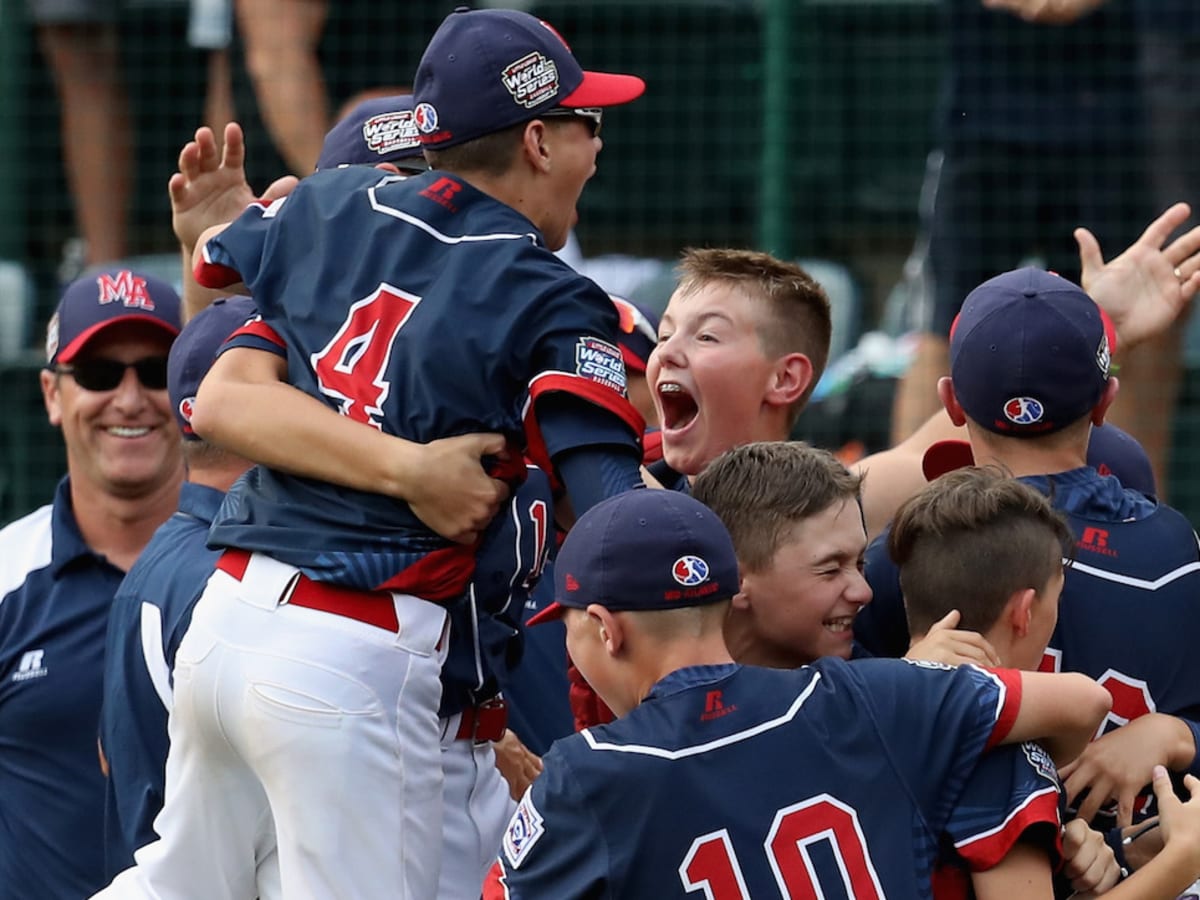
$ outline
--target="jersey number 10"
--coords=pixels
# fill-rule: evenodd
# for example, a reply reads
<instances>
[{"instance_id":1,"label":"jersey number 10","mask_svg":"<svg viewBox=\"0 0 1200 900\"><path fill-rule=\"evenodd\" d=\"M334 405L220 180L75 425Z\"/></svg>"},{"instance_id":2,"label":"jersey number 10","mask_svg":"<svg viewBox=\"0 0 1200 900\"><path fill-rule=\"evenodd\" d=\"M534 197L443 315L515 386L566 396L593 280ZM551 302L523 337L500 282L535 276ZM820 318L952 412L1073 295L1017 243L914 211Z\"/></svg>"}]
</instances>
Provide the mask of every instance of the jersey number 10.
<instances>
[{"instance_id":1,"label":"jersey number 10","mask_svg":"<svg viewBox=\"0 0 1200 900\"><path fill-rule=\"evenodd\" d=\"M856 900L880 900L883 892L854 810L826 793L803 802L778 810L763 846L779 889L785 900L813 900L826 895L819 888L808 848L818 842L828 842L836 858L846 894ZM696 838L677 872L687 892L703 890L706 900L752 900L727 829L722 829Z\"/></svg>"}]
</instances>

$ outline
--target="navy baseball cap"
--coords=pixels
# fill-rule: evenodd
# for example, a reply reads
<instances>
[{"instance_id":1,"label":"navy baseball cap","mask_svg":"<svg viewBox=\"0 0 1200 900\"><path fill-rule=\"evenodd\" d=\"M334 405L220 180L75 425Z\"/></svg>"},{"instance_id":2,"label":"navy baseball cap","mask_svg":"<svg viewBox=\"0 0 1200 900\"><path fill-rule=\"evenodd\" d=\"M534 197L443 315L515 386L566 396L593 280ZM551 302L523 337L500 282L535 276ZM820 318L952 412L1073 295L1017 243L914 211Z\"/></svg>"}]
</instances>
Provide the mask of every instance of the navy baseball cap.
<instances>
[{"instance_id":1,"label":"navy baseball cap","mask_svg":"<svg viewBox=\"0 0 1200 900\"><path fill-rule=\"evenodd\" d=\"M1086 416L1101 398L1109 377L1111 354L1115 349L1115 330L1097 305L1079 286L1055 274L1029 266L999 275L981 284L967 296L950 334L951 376L956 397L968 417L983 428L996 433L1017 436L1035 436L1055 432Z\"/></svg>"},{"instance_id":2,"label":"navy baseball cap","mask_svg":"<svg viewBox=\"0 0 1200 900\"><path fill-rule=\"evenodd\" d=\"M168 392L178 425L186 440L201 440L193 431L190 423L199 386L215 360L219 350L232 333L254 316L256 309L254 302L247 297L229 297L217 299L191 319L182 330L172 346L168 358Z\"/></svg>"},{"instance_id":3,"label":"navy baseball cap","mask_svg":"<svg viewBox=\"0 0 1200 900\"><path fill-rule=\"evenodd\" d=\"M126 269L113 268L90 273L74 281L66 288L48 325L45 350L48 365L72 362L91 339L113 325L124 322L144 322L159 327L173 339L181 329L180 298L174 288L163 280Z\"/></svg>"},{"instance_id":4,"label":"navy baseball cap","mask_svg":"<svg viewBox=\"0 0 1200 900\"><path fill-rule=\"evenodd\" d=\"M316 167L317 171L354 165L372 165L382 162L390 162L402 169L421 171L429 169L423 155L413 115L413 98L409 94L365 99L338 121L326 135Z\"/></svg>"},{"instance_id":5,"label":"navy baseball cap","mask_svg":"<svg viewBox=\"0 0 1200 900\"><path fill-rule=\"evenodd\" d=\"M1149 457L1140 443L1125 431L1107 422L1091 430L1087 452L1087 464L1104 475L1113 475L1126 487L1151 496L1157 495L1156 482ZM974 465L974 457L968 440L950 439L932 443L923 456L922 465L924 475L929 482L947 472L966 466Z\"/></svg>"},{"instance_id":6,"label":"navy baseball cap","mask_svg":"<svg viewBox=\"0 0 1200 900\"><path fill-rule=\"evenodd\" d=\"M664 610L704 605L728 599L739 590L738 565L731 538L723 523L709 508L685 493L658 489L635 489L610 498L589 509L570 530L554 562L555 602L528 620L529 626L556 619L569 607L583 609L594 602L612 611Z\"/></svg>"},{"instance_id":7,"label":"navy baseball cap","mask_svg":"<svg viewBox=\"0 0 1200 900\"><path fill-rule=\"evenodd\" d=\"M610 298L617 309L619 317L619 325L618 342L626 369L634 372L645 373L649 357L657 344L657 333L659 318L655 313L643 306L627 299L610 294Z\"/></svg>"},{"instance_id":8,"label":"navy baseball cap","mask_svg":"<svg viewBox=\"0 0 1200 900\"><path fill-rule=\"evenodd\" d=\"M549 24L525 12L509 9L471 9L459 7L444 20L431 39L419 63L414 82L415 120L423 146L433 149L445 149L531 119L556 108L602 108L631 102L644 92L645 82L636 76L584 71L561 36Z\"/></svg>"}]
</instances>

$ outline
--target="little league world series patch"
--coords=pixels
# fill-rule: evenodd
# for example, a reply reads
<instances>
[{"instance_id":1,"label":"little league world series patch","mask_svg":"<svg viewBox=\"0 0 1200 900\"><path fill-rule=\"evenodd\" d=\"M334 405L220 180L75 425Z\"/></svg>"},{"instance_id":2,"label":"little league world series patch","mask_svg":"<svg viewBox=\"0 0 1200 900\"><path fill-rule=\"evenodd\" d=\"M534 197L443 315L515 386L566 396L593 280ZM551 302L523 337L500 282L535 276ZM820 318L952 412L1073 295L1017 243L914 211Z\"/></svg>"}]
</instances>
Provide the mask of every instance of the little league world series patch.
<instances>
[{"instance_id":1,"label":"little league world series patch","mask_svg":"<svg viewBox=\"0 0 1200 900\"><path fill-rule=\"evenodd\" d=\"M620 394L625 396L626 388L626 373L620 349L609 342L593 337L583 337L578 340L575 352L576 374L583 378L610 388Z\"/></svg>"}]
</instances>

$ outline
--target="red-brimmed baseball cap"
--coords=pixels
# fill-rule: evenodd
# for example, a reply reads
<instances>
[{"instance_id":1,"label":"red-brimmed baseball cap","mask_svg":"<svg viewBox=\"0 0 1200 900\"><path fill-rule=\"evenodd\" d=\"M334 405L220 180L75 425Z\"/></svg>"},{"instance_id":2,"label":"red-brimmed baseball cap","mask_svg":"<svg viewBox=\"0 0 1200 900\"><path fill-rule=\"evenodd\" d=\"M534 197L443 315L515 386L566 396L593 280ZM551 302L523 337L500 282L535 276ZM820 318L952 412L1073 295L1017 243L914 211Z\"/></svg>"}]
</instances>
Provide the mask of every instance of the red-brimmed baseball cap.
<instances>
[{"instance_id":1,"label":"red-brimmed baseball cap","mask_svg":"<svg viewBox=\"0 0 1200 900\"><path fill-rule=\"evenodd\" d=\"M563 38L551 25L525 12L509 9L471 9L460 6L441 23L421 58L414 81L414 119L423 147L442 150L535 118L551 110L561 108L603 108L629 103L645 92L645 82L637 76L583 70Z\"/></svg>"},{"instance_id":2,"label":"red-brimmed baseball cap","mask_svg":"<svg viewBox=\"0 0 1200 900\"><path fill-rule=\"evenodd\" d=\"M616 495L590 508L571 528L554 563L555 602L529 619L527 626L558 619L568 607L583 609L594 602L612 611L662 610L705 605L729 599L739 590L738 564L730 535L719 518L708 507L688 495L676 491L640 488Z\"/></svg>"},{"instance_id":3,"label":"red-brimmed baseball cap","mask_svg":"<svg viewBox=\"0 0 1200 900\"><path fill-rule=\"evenodd\" d=\"M160 328L173 339L181 329L180 298L172 286L158 278L126 269L112 268L88 274L71 283L65 290L47 329L46 348L47 365L71 362L90 341L102 332L119 323L143 322Z\"/></svg>"}]
</instances>

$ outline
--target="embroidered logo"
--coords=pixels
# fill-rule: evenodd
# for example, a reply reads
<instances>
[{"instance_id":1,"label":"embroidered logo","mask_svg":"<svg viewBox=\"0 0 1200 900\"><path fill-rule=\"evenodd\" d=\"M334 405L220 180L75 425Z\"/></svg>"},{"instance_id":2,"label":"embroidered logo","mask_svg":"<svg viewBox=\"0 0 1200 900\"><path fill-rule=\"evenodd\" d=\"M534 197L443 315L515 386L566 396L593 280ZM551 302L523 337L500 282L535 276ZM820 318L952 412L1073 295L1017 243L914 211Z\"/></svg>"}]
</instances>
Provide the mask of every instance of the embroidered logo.
<instances>
[{"instance_id":1,"label":"embroidered logo","mask_svg":"<svg viewBox=\"0 0 1200 900\"><path fill-rule=\"evenodd\" d=\"M1027 425L1034 424L1042 420L1044 413L1044 406L1039 400L1029 397L1015 397L1006 402L1004 406L1004 414L1012 423L1020 425Z\"/></svg>"},{"instance_id":2,"label":"embroidered logo","mask_svg":"<svg viewBox=\"0 0 1200 900\"><path fill-rule=\"evenodd\" d=\"M368 149L381 156L400 151L419 147L419 137L413 111L401 110L384 113L370 118L363 124L362 131L364 140Z\"/></svg>"},{"instance_id":3,"label":"embroidered logo","mask_svg":"<svg viewBox=\"0 0 1200 900\"><path fill-rule=\"evenodd\" d=\"M556 63L538 51L534 51L509 64L501 73L502 83L517 103L526 108L533 108L555 97L559 91L559 79Z\"/></svg>"},{"instance_id":4,"label":"embroidered logo","mask_svg":"<svg viewBox=\"0 0 1200 900\"><path fill-rule=\"evenodd\" d=\"M612 389L622 396L626 395L626 373L620 349L608 342L594 337L580 337L575 348L576 374L583 378Z\"/></svg>"},{"instance_id":5,"label":"embroidered logo","mask_svg":"<svg viewBox=\"0 0 1200 900\"><path fill-rule=\"evenodd\" d=\"M102 273L97 277L98 295L98 302L103 305L118 301L127 307L155 310L155 305L148 292L146 279L135 275L128 270L122 270L113 275Z\"/></svg>"},{"instance_id":6,"label":"embroidered logo","mask_svg":"<svg viewBox=\"0 0 1200 900\"><path fill-rule=\"evenodd\" d=\"M686 555L676 560L672 568L672 575L675 581L684 586L692 586L700 584L707 580L709 576L709 567L706 561L699 557L690 555Z\"/></svg>"},{"instance_id":7,"label":"embroidered logo","mask_svg":"<svg viewBox=\"0 0 1200 900\"><path fill-rule=\"evenodd\" d=\"M527 791L517 808L503 837L502 848L509 863L514 868L519 868L530 851L545 832L543 819L532 803L531 792Z\"/></svg>"},{"instance_id":8,"label":"embroidered logo","mask_svg":"<svg viewBox=\"0 0 1200 900\"><path fill-rule=\"evenodd\" d=\"M25 652L22 656L17 670L12 677L12 681L20 682L36 678L45 677L49 671L43 666L44 649L37 649Z\"/></svg>"}]
</instances>

